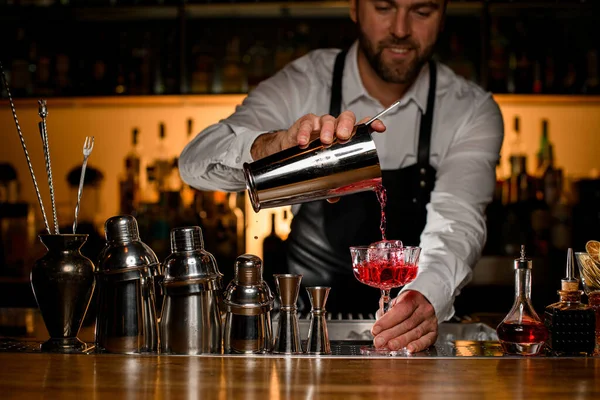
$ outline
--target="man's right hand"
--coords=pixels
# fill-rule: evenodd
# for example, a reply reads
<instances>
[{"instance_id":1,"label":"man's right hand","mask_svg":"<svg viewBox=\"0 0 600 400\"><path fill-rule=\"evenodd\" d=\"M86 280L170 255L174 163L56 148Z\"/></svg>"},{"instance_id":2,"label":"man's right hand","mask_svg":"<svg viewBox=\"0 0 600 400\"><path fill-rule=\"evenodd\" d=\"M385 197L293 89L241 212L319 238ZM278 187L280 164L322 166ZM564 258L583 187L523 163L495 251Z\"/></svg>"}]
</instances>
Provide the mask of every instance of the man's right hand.
<instances>
[{"instance_id":1,"label":"man's right hand","mask_svg":"<svg viewBox=\"0 0 600 400\"><path fill-rule=\"evenodd\" d=\"M306 146L314 138L319 136L322 143L329 144L333 143L334 136L342 140L349 139L356 123L356 117L354 113L350 111L344 111L336 118L330 115L318 116L314 114L308 114L298 119L289 129L265 134L258 137L253 144L251 150L251 154L254 161L283 150L297 145ZM384 124L380 120L376 120L371 125L372 129L378 132L382 132L386 129ZM358 122L361 123L368 121L371 117L367 117Z\"/></svg>"}]
</instances>

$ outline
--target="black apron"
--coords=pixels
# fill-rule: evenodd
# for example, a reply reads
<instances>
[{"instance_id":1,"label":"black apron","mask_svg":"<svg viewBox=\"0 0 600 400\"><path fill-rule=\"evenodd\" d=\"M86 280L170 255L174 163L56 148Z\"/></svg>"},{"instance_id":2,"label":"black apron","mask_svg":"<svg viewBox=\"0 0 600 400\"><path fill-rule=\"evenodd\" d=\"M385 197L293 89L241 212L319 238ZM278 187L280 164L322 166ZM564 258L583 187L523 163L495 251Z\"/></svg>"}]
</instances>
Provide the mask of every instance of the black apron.
<instances>
[{"instance_id":1,"label":"black apron","mask_svg":"<svg viewBox=\"0 0 600 400\"><path fill-rule=\"evenodd\" d=\"M349 246L366 245L382 239L380 229L381 209L375 193L368 191L341 197L338 203L329 203L324 200L304 203L292 220L290 233L287 240L287 260L289 272L303 274L299 308L303 311L309 311L311 307L304 287L313 286L331 286L326 306L327 311L334 313L363 313L365 317L377 310L380 291L359 282L353 275ZM387 192L386 216L387 220L386 238L392 240L400 239L406 245L419 245L420 237L426 222L426 207L434 186L436 171L429 163L430 142L435 98L436 78L436 62L430 61L430 78L426 112L421 118L418 146L417 164L395 170L382 170L382 182ZM330 114L336 117L341 113L342 80L346 51L341 51L335 61L331 93ZM388 127L386 134L393 134L393 127Z\"/></svg>"}]
</instances>

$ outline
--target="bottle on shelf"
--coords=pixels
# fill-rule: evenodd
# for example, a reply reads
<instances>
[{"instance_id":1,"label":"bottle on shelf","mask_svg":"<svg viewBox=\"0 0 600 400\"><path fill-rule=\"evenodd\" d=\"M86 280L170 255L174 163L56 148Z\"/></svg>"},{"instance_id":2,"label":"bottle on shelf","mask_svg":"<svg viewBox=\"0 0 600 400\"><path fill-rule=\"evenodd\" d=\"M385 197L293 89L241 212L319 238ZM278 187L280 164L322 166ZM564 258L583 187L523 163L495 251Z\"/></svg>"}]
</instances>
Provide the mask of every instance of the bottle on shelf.
<instances>
[{"instance_id":1,"label":"bottle on shelf","mask_svg":"<svg viewBox=\"0 0 600 400\"><path fill-rule=\"evenodd\" d=\"M272 74L273 70L272 56L269 50L261 40L257 40L248 50L244 56L244 60L248 77L248 90L254 89L259 83L267 78Z\"/></svg>"},{"instance_id":2,"label":"bottle on shelf","mask_svg":"<svg viewBox=\"0 0 600 400\"><path fill-rule=\"evenodd\" d=\"M222 80L221 84L223 93L246 93L248 90L248 84L245 71L242 66L240 52L240 40L238 36L234 36L227 45L227 49L223 67L222 70Z\"/></svg>"},{"instance_id":3,"label":"bottle on shelf","mask_svg":"<svg viewBox=\"0 0 600 400\"><path fill-rule=\"evenodd\" d=\"M489 58L488 63L489 74L488 79L488 87L487 89L495 93L503 93L507 91L508 73L508 54L507 50L510 43L500 28L499 19L496 17L492 17L490 28Z\"/></svg>"},{"instance_id":4,"label":"bottle on shelf","mask_svg":"<svg viewBox=\"0 0 600 400\"><path fill-rule=\"evenodd\" d=\"M172 165L172 161L169 157L169 153L166 144L166 130L164 122L159 122L159 142L155 154L154 165L156 168L156 176L158 188L159 192L166 189L167 181L167 177L169 176Z\"/></svg>"},{"instance_id":5,"label":"bottle on shelf","mask_svg":"<svg viewBox=\"0 0 600 400\"><path fill-rule=\"evenodd\" d=\"M120 181L120 214L135 215L138 209L140 200L140 189L141 157L138 148L138 140L139 130L135 127L132 131L132 139L131 148L125 159L125 168L124 173Z\"/></svg>"},{"instance_id":6,"label":"bottle on shelf","mask_svg":"<svg viewBox=\"0 0 600 400\"><path fill-rule=\"evenodd\" d=\"M271 215L271 231L264 239L262 244L264 276L267 281L274 284L273 274L286 272L285 264L286 262L286 258L284 249L285 243L283 239L277 234L276 225L276 213L272 212Z\"/></svg>"},{"instance_id":7,"label":"bottle on shelf","mask_svg":"<svg viewBox=\"0 0 600 400\"><path fill-rule=\"evenodd\" d=\"M586 54L586 79L583 86L581 92L585 94L600 94L600 75L598 57L598 51L594 49L589 49Z\"/></svg>"},{"instance_id":8,"label":"bottle on shelf","mask_svg":"<svg viewBox=\"0 0 600 400\"><path fill-rule=\"evenodd\" d=\"M190 80L191 92L197 94L206 94L212 92L213 74L216 66L213 47L211 45L212 41L212 37L208 29L203 32L200 42L193 45L191 50L192 54L192 70L190 74Z\"/></svg>"},{"instance_id":9,"label":"bottle on shelf","mask_svg":"<svg viewBox=\"0 0 600 400\"><path fill-rule=\"evenodd\" d=\"M508 314L498 326L497 331L498 337L505 353L509 354L529 356L539 354L548 338L548 330L535 311L531 302L531 280L532 260L525 257L525 246L521 246L521 257L514 260L515 278L515 299L512 307Z\"/></svg>"},{"instance_id":10,"label":"bottle on shelf","mask_svg":"<svg viewBox=\"0 0 600 400\"><path fill-rule=\"evenodd\" d=\"M191 187L187 184L182 181L182 188L181 193L182 203L183 207L187 210L192 210L194 206L194 199L196 190ZM193 129L193 119L189 118L186 123L187 135L187 143L192 139ZM178 164L177 166L177 173L179 174Z\"/></svg>"},{"instance_id":11,"label":"bottle on shelf","mask_svg":"<svg viewBox=\"0 0 600 400\"><path fill-rule=\"evenodd\" d=\"M567 256L566 277L561 280L561 288L558 292L561 301L545 307L545 324L549 331L548 346L554 353L563 354L577 354L581 353L592 354L595 347L595 312L591 307L581 302L583 291L579 289L579 281L575 276L572 248L569 248Z\"/></svg>"}]
</instances>

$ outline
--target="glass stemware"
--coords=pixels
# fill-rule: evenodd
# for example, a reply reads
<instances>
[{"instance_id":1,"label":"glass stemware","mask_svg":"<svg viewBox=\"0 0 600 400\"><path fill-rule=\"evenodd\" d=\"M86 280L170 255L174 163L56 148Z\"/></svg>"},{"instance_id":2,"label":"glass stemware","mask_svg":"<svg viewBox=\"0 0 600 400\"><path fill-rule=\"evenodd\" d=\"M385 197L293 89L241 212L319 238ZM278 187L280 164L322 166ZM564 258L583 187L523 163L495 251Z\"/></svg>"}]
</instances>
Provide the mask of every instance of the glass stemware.
<instances>
[{"instance_id":1,"label":"glass stemware","mask_svg":"<svg viewBox=\"0 0 600 400\"><path fill-rule=\"evenodd\" d=\"M413 246L383 247L362 246L350 247L352 259L352 266L355 277L362 283L381 290L380 307L383 313L388 312L391 300L390 289L402 287L416 278L418 270L418 264L421 248ZM391 350L387 348L376 348L372 346L362 346L360 354L369 355L406 355L410 354L407 349Z\"/></svg>"}]
</instances>

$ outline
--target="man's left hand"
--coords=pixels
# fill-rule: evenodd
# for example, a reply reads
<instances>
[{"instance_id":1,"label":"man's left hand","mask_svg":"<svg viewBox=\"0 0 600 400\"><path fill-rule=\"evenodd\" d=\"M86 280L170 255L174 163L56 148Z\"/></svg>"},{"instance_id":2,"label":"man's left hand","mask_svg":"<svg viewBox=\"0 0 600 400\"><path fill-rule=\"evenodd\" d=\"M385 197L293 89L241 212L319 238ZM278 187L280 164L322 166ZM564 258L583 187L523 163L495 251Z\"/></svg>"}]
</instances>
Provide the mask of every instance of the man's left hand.
<instances>
[{"instance_id":1,"label":"man's left hand","mask_svg":"<svg viewBox=\"0 0 600 400\"><path fill-rule=\"evenodd\" d=\"M392 350L397 350L406 347L409 352L414 353L424 350L435 343L438 333L438 323L433 306L419 291L408 290L392 300L388 312L379 318L372 328L375 347L379 348L385 346Z\"/></svg>"}]
</instances>

